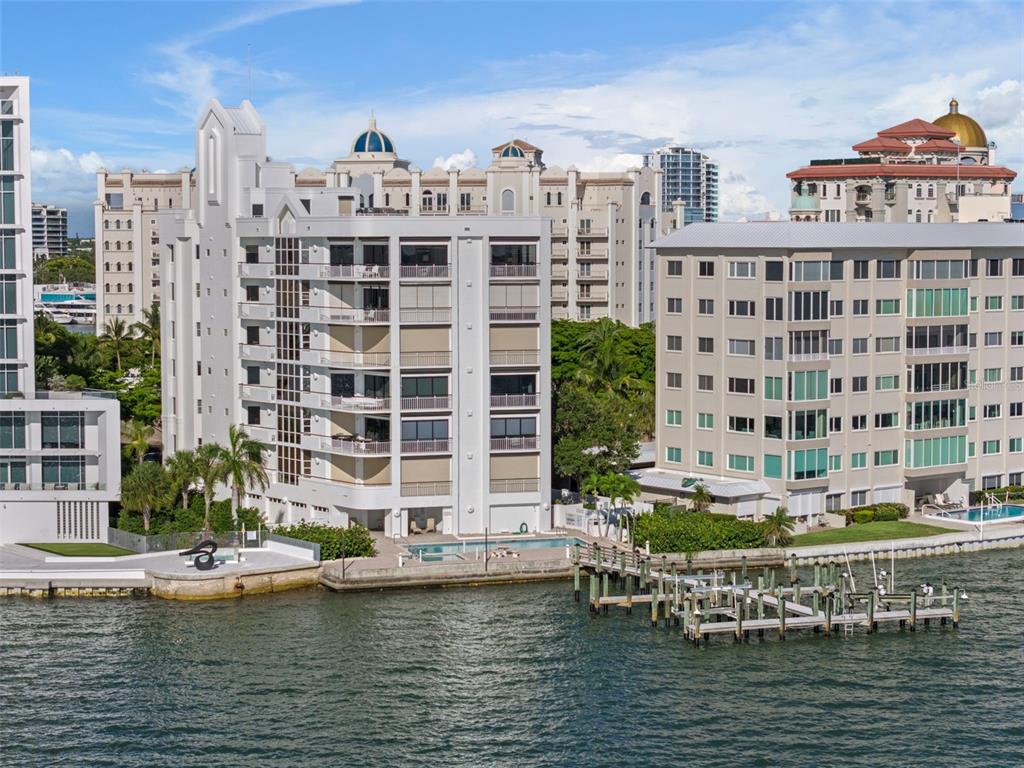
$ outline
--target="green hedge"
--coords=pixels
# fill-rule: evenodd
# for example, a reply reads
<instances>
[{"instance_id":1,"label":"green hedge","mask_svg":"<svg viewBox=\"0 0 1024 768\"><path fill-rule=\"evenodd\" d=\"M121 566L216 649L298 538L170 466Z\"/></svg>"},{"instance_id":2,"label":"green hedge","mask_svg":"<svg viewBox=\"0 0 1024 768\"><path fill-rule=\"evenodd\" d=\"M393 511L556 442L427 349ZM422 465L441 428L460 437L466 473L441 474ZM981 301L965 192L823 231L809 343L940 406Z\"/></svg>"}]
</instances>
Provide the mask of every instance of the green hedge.
<instances>
[{"instance_id":1,"label":"green hedge","mask_svg":"<svg viewBox=\"0 0 1024 768\"><path fill-rule=\"evenodd\" d=\"M845 516L847 525L854 524L859 524L876 521L894 521L906 518L909 514L909 508L901 503L889 502L857 507L838 511L834 513Z\"/></svg>"},{"instance_id":2,"label":"green hedge","mask_svg":"<svg viewBox=\"0 0 1024 768\"><path fill-rule=\"evenodd\" d=\"M355 524L347 529L314 522L303 521L291 526L279 526L274 529L275 534L319 544L321 560L333 560L345 557L372 557L377 554L371 534L365 527Z\"/></svg>"},{"instance_id":3,"label":"green hedge","mask_svg":"<svg viewBox=\"0 0 1024 768\"><path fill-rule=\"evenodd\" d=\"M203 530L204 514L204 501L200 495L194 495L188 509L179 508L153 511L150 534L158 534L182 532L195 532ZM216 500L211 504L210 525L212 533L226 533L239 529L244 525L249 530L254 530L260 525L267 527L260 512L254 508L242 507L238 509L238 526L232 520L230 499ZM122 507L118 515L116 527L122 530L143 534L144 530L141 513L131 512Z\"/></svg>"},{"instance_id":4,"label":"green hedge","mask_svg":"<svg viewBox=\"0 0 1024 768\"><path fill-rule=\"evenodd\" d=\"M971 492L970 497L970 501L972 505L981 503L988 494L992 494L1002 501L1015 500L1020 500L1024 499L1024 486L1005 486L1000 488Z\"/></svg>"},{"instance_id":5,"label":"green hedge","mask_svg":"<svg viewBox=\"0 0 1024 768\"><path fill-rule=\"evenodd\" d=\"M641 547L650 540L651 551L659 553L685 553L724 549L747 549L767 546L765 528L763 524L738 519L734 516L687 511L680 508L668 508L658 505L652 513L638 515L634 525L634 544Z\"/></svg>"}]
</instances>

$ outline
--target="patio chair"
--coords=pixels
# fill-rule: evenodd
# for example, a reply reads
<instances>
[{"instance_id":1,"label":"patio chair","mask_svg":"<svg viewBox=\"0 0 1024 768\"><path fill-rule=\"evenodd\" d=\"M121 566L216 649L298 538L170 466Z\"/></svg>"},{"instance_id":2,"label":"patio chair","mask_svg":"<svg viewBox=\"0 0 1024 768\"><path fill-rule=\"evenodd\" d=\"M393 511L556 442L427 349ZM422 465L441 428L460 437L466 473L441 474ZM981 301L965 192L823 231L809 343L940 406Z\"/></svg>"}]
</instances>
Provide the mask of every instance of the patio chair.
<instances>
[{"instance_id":1,"label":"patio chair","mask_svg":"<svg viewBox=\"0 0 1024 768\"><path fill-rule=\"evenodd\" d=\"M426 523L426 533L439 533L434 518L428 516Z\"/></svg>"},{"instance_id":2,"label":"patio chair","mask_svg":"<svg viewBox=\"0 0 1024 768\"><path fill-rule=\"evenodd\" d=\"M410 520L410 534L420 534L424 533L424 529L420 528L415 520Z\"/></svg>"}]
</instances>

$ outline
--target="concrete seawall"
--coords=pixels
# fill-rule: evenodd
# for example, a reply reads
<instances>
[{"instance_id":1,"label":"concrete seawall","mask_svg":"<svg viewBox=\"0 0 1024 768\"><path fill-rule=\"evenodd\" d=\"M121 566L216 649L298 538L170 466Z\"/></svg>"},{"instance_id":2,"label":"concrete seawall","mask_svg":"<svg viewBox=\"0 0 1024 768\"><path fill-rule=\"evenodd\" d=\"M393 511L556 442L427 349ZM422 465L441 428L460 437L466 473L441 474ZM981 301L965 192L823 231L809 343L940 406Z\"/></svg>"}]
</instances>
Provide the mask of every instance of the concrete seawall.
<instances>
[{"instance_id":1,"label":"concrete seawall","mask_svg":"<svg viewBox=\"0 0 1024 768\"><path fill-rule=\"evenodd\" d=\"M150 572L150 593L159 598L181 600L205 600L237 598L247 595L272 593L314 586L319 582L321 566L317 563L312 564L244 571L219 575L202 575Z\"/></svg>"},{"instance_id":2,"label":"concrete seawall","mask_svg":"<svg viewBox=\"0 0 1024 768\"><path fill-rule=\"evenodd\" d=\"M486 565L481 561L425 565L406 565L400 568L354 569L343 571L341 564L337 562L325 564L320 579L320 584L334 591L348 591L426 587L462 586L543 580L566 579L572 575L572 562L568 559L561 557L555 559L524 559L492 561Z\"/></svg>"}]
</instances>

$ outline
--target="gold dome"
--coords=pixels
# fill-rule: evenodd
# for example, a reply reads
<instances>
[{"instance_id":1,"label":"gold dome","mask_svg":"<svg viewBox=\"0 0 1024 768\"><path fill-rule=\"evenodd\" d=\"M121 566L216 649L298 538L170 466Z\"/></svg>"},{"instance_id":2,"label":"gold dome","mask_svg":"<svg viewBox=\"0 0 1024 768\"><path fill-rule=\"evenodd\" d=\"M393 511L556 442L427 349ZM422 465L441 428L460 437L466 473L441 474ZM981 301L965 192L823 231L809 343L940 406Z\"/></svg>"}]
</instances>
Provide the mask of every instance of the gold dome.
<instances>
[{"instance_id":1,"label":"gold dome","mask_svg":"<svg viewBox=\"0 0 1024 768\"><path fill-rule=\"evenodd\" d=\"M987 147L988 143L985 132L979 124L969 116L959 113L957 99L951 99L949 106L949 113L931 121L936 125L956 133L955 140L958 140L962 147Z\"/></svg>"}]
</instances>

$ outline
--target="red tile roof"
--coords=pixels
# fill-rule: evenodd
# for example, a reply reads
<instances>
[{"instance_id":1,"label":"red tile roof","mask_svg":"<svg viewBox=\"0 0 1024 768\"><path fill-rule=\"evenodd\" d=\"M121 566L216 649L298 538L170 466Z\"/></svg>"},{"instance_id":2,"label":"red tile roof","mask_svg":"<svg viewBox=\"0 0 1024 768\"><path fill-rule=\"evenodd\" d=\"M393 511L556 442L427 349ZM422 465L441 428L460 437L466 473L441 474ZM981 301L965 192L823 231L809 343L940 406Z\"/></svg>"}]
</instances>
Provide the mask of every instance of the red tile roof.
<instances>
[{"instance_id":1,"label":"red tile roof","mask_svg":"<svg viewBox=\"0 0 1024 768\"><path fill-rule=\"evenodd\" d=\"M829 179L874 177L897 178L959 178L965 180L1004 180L1011 181L1016 178L1017 173L1003 166L971 165L951 165L895 163L873 164L866 164L805 166L787 174L787 178L798 180L805 179Z\"/></svg>"},{"instance_id":2,"label":"red tile roof","mask_svg":"<svg viewBox=\"0 0 1024 768\"><path fill-rule=\"evenodd\" d=\"M942 152L957 153L963 149L960 146L953 142L946 139L938 139L932 138L927 141L915 147L915 152Z\"/></svg>"},{"instance_id":3,"label":"red tile roof","mask_svg":"<svg viewBox=\"0 0 1024 768\"><path fill-rule=\"evenodd\" d=\"M950 131L927 121L920 119L914 119L878 132L879 137L921 137L950 138L956 135L954 131Z\"/></svg>"},{"instance_id":4,"label":"red tile roof","mask_svg":"<svg viewBox=\"0 0 1024 768\"><path fill-rule=\"evenodd\" d=\"M852 149L859 152L875 152L880 151L904 153L910 153L911 147L899 139L890 137L884 137L880 135L873 138L853 146Z\"/></svg>"},{"instance_id":5,"label":"red tile roof","mask_svg":"<svg viewBox=\"0 0 1024 768\"><path fill-rule=\"evenodd\" d=\"M514 139L492 148L492 151L496 152L501 150L510 144L511 144L525 151L539 151L540 148L522 140L518 139ZM950 135L955 135L951 133Z\"/></svg>"}]
</instances>

